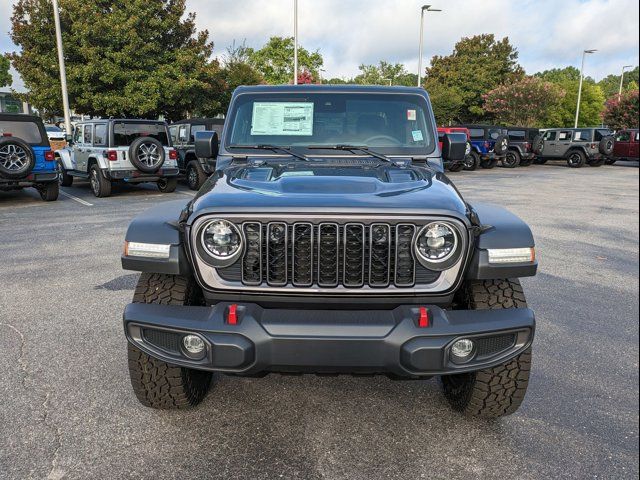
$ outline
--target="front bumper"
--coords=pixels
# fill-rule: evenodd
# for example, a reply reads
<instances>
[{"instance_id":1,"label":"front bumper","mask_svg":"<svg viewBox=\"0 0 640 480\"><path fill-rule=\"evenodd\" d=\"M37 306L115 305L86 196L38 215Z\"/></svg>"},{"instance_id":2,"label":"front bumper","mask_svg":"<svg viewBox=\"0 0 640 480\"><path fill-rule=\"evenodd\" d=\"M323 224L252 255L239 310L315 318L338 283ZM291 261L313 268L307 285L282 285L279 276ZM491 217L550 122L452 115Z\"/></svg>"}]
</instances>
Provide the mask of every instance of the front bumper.
<instances>
[{"instance_id":1,"label":"front bumper","mask_svg":"<svg viewBox=\"0 0 640 480\"><path fill-rule=\"evenodd\" d=\"M436 306L426 306L429 313L429 327L418 327L419 310L418 306L401 306L391 310L379 311L264 309L255 304L237 304L237 324L232 325L225 321L231 304L222 302L212 307L135 304L127 305L123 317L125 333L130 342L150 355L172 364L198 369L250 375L266 372L353 373L390 373L407 377L419 377L475 371L506 362L530 346L534 336L535 322L533 311L526 309L446 311ZM466 363L454 363L450 357L450 346L460 338L473 339L477 347L474 358ZM189 333L197 334L206 342L207 352L203 359L193 360L182 348L182 336Z\"/></svg>"},{"instance_id":2,"label":"front bumper","mask_svg":"<svg viewBox=\"0 0 640 480\"><path fill-rule=\"evenodd\" d=\"M0 177L0 188L12 189L26 187L31 187L39 185L58 181L58 174L57 170L52 172L40 173L32 173L24 177L25 178L12 179Z\"/></svg>"}]
</instances>

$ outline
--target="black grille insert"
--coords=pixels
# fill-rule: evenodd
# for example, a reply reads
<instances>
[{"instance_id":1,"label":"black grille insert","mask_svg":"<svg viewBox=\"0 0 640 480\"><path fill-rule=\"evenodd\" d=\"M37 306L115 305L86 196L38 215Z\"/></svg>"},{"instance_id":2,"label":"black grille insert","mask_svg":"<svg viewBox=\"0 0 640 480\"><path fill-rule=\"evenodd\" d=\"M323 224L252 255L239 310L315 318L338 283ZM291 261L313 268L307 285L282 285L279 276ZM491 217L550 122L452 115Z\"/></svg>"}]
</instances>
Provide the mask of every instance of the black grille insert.
<instances>
[{"instance_id":1,"label":"black grille insert","mask_svg":"<svg viewBox=\"0 0 640 480\"><path fill-rule=\"evenodd\" d=\"M148 343L167 352L175 354L180 354L180 341L181 335L174 332L144 328L143 331L144 340Z\"/></svg>"},{"instance_id":2,"label":"black grille insert","mask_svg":"<svg viewBox=\"0 0 640 480\"><path fill-rule=\"evenodd\" d=\"M476 345L476 357L483 357L495 355L510 348L514 345L516 338L515 334L511 333L497 336L483 337L474 340Z\"/></svg>"}]
</instances>

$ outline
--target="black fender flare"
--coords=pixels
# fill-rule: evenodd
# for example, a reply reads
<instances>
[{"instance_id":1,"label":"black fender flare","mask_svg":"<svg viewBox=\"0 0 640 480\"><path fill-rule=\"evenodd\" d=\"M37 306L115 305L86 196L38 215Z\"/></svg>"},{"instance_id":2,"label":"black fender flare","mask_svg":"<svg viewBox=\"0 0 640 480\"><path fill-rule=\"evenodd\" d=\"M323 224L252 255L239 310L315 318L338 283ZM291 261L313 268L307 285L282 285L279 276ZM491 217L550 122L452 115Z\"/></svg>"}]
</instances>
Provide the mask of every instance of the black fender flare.
<instances>
[{"instance_id":1,"label":"black fender flare","mask_svg":"<svg viewBox=\"0 0 640 480\"><path fill-rule=\"evenodd\" d=\"M587 159L588 160L590 156L589 153L585 147L580 145L574 145L576 146L571 146L566 152L563 158L568 159L570 154L574 151L578 150L579 151L583 153Z\"/></svg>"},{"instance_id":2,"label":"black fender flare","mask_svg":"<svg viewBox=\"0 0 640 480\"><path fill-rule=\"evenodd\" d=\"M187 276L191 274L191 267L183 243L183 236L181 231L180 222L182 215L188 204L184 199L170 202L164 202L144 212L133 219L129 225L125 238L125 242L133 242L170 245L169 258L151 258L126 255L124 251L121 260L123 269L142 272L180 275Z\"/></svg>"},{"instance_id":3,"label":"black fender flare","mask_svg":"<svg viewBox=\"0 0 640 480\"><path fill-rule=\"evenodd\" d=\"M519 278L533 276L537 273L537 261L522 263L502 264L489 264L488 249L529 248L535 247L535 241L530 227L516 215L502 207L496 205L477 203L472 206L475 217L479 223L475 246L470 263L467 269L466 278L479 280L492 279Z\"/></svg>"}]
</instances>

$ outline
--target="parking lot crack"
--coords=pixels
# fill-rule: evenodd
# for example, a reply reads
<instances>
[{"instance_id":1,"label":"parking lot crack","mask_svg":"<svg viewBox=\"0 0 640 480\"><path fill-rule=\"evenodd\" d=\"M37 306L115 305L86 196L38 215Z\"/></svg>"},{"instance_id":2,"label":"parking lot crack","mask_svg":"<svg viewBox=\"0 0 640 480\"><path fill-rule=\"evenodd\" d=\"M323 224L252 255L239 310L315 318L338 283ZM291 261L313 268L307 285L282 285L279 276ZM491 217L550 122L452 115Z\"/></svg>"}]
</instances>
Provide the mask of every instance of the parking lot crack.
<instances>
[{"instance_id":1,"label":"parking lot crack","mask_svg":"<svg viewBox=\"0 0 640 480\"><path fill-rule=\"evenodd\" d=\"M21 383L26 390L27 386L27 379L29 375L26 363L24 359L25 349L26 344L25 337L19 329L13 325L6 323L0 323L0 327L7 327L13 331L19 336L20 340L18 359L17 360L20 367L21 375Z\"/></svg>"},{"instance_id":2,"label":"parking lot crack","mask_svg":"<svg viewBox=\"0 0 640 480\"><path fill-rule=\"evenodd\" d=\"M47 476L47 480L57 480L64 477L64 471L58 467L58 454L62 444L62 433L59 426L50 420L50 411L49 404L50 394L48 391L42 404L43 415L42 419L44 424L51 430L54 435L54 450L51 459L50 470Z\"/></svg>"}]
</instances>

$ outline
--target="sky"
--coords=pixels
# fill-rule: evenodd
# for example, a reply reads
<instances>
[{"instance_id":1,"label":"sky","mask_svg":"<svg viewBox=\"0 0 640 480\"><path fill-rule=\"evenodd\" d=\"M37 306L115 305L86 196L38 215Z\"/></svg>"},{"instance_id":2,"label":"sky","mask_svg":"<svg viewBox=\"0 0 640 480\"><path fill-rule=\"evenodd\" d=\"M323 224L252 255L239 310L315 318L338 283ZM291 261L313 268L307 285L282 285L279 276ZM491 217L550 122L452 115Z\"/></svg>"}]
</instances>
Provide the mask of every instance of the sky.
<instances>
[{"instance_id":1,"label":"sky","mask_svg":"<svg viewBox=\"0 0 640 480\"><path fill-rule=\"evenodd\" d=\"M623 65L639 65L639 8L637 0L430 0L433 7L444 11L428 13L425 19L424 42L424 62L427 66L432 55L449 55L460 37L493 32L499 39L507 35L519 52L519 61L528 73L572 65L579 68L583 49L595 49L599 51L588 57L584 73L598 80L611 73L619 74ZM420 22L420 9L424 0L298 0L299 43L307 49L320 51L325 60L323 77L351 77L357 74L359 65L376 63L381 60L402 63L412 72L417 72ZM234 41L258 49L272 36L293 36L293 0L187 0L187 10L195 12L197 28L208 30L215 45L214 55L221 56ZM0 0L0 53L16 50L9 36L12 0ZM14 73L14 88L21 89L22 83Z\"/></svg>"}]
</instances>

